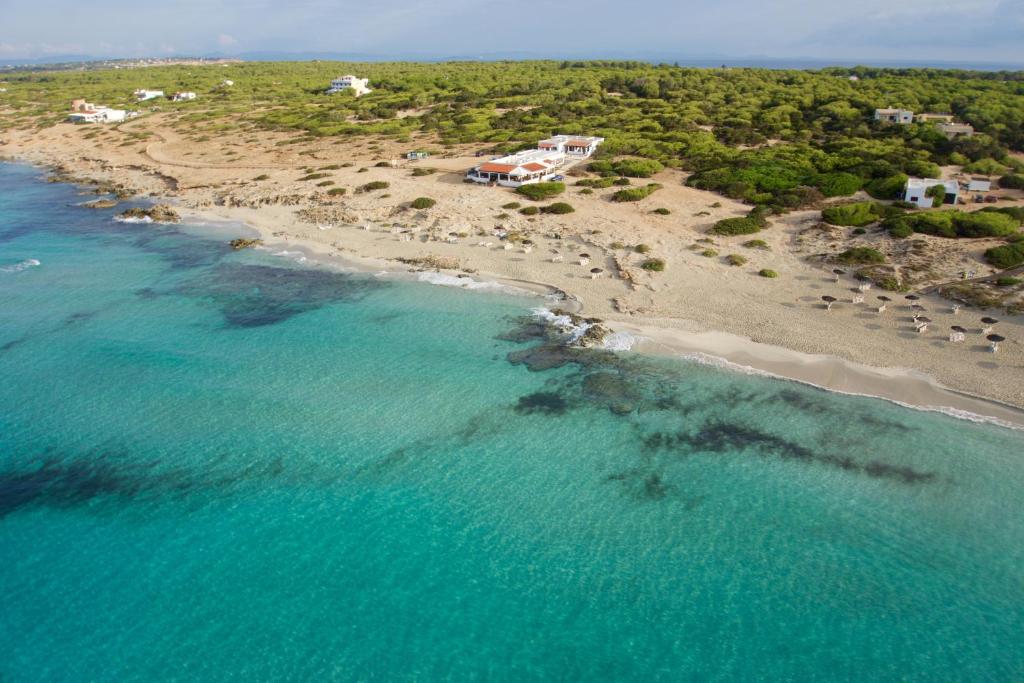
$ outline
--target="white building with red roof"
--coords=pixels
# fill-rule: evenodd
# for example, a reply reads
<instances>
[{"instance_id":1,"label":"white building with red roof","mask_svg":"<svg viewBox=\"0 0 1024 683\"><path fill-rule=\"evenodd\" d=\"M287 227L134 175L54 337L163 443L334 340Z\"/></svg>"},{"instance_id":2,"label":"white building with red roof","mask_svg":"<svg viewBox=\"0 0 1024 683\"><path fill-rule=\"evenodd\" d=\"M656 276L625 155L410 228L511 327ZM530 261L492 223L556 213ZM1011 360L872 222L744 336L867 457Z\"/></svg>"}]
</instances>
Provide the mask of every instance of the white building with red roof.
<instances>
[{"instance_id":1,"label":"white building with red roof","mask_svg":"<svg viewBox=\"0 0 1024 683\"><path fill-rule=\"evenodd\" d=\"M467 173L467 179L479 183L495 183L508 187L518 187L525 184L540 182L551 179L562 167L575 160L589 157L604 139L596 137L557 135L538 143L538 149L525 151L502 157L492 159L479 165Z\"/></svg>"}]
</instances>

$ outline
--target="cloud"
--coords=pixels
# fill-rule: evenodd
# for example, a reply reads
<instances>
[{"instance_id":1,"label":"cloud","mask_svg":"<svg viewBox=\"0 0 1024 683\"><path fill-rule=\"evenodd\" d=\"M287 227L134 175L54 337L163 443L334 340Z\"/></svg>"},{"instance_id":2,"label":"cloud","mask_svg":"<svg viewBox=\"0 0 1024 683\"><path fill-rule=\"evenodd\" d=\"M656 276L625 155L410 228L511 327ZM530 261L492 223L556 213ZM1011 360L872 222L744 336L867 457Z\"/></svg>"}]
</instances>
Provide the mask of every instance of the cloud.
<instances>
[{"instance_id":1,"label":"cloud","mask_svg":"<svg viewBox=\"0 0 1024 683\"><path fill-rule=\"evenodd\" d=\"M232 36L227 34L221 33L217 38L217 43L222 47L229 47L237 44L238 41Z\"/></svg>"}]
</instances>

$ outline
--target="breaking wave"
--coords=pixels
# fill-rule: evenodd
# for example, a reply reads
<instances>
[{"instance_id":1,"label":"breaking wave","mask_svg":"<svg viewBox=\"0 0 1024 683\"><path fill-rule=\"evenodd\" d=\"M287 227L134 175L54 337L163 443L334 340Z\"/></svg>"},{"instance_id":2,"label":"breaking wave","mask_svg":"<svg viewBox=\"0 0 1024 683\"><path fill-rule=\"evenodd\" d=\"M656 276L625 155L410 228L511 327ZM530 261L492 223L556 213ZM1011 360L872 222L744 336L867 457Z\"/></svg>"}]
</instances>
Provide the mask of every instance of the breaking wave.
<instances>
[{"instance_id":1,"label":"breaking wave","mask_svg":"<svg viewBox=\"0 0 1024 683\"><path fill-rule=\"evenodd\" d=\"M42 264L39 260L30 258L9 266L0 267L0 272L11 273L19 272L30 268L39 266Z\"/></svg>"}]
</instances>

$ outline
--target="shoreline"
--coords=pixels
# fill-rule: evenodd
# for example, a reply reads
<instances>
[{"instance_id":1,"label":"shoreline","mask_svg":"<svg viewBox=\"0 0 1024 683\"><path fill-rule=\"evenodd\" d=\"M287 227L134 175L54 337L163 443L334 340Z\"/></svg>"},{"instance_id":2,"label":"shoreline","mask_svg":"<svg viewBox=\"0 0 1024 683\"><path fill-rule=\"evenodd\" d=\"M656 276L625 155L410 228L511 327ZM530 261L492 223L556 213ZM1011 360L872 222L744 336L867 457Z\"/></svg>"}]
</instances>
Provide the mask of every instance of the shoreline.
<instances>
[{"instance_id":1,"label":"shoreline","mask_svg":"<svg viewBox=\"0 0 1024 683\"><path fill-rule=\"evenodd\" d=\"M602 318L602 322L614 333L625 333L636 339L629 351L713 365L731 372L750 373L803 384L835 393L884 400L910 409L941 413L954 418L987 423L1010 429L1024 430L1024 409L993 399L946 387L930 375L913 369L865 365L835 356L805 353L781 346L763 343L723 331L692 332L671 327ZM182 215L210 223L217 222L239 224L259 235L268 250L288 247L303 252L316 263L337 265L363 273L384 271L397 276L434 272L454 275L460 271L440 269L417 269L398 262L338 253L323 243L297 238L282 239L267 228L201 210L185 210ZM494 274L477 272L466 276L471 282L496 284L510 294L509 288L545 299L555 295L565 297L556 305L574 313L586 315L586 302L548 283L509 279ZM457 286L439 284L417 277L407 279L437 286Z\"/></svg>"},{"instance_id":2,"label":"shoreline","mask_svg":"<svg viewBox=\"0 0 1024 683\"><path fill-rule=\"evenodd\" d=\"M1018 342L1010 343L1000 357L963 356L964 351L978 352L979 347L954 347L933 336L930 342L904 334L897 310L884 317L866 316L868 309L845 308L844 313L860 310L859 318L873 317L870 324L821 313L807 289L823 289L831 278L796 254L781 251L800 224L775 226L774 259L782 259L785 279L769 283L736 269L717 269L699 256L669 277L645 275L631 288L615 277L584 278L574 266L553 267L547 259L485 249L467 243L452 245L434 241L401 242L384 230L396 218L393 198L383 204L374 197L362 197L350 207L361 223L378 225L378 231L363 231L354 223L307 224L294 211L312 203L272 204L257 207L210 204L208 185L168 192L162 185L162 165L154 161L118 177L144 201L172 203L189 223L228 223L243 226L260 237L268 250L297 250L314 259L365 272L385 272L417 279L416 272L435 271L544 295L559 295L565 299L556 305L578 314L601 318L614 333L636 331L648 341L636 347L640 352L687 357L697 353L735 366L837 392L870 396L925 410L947 409L987 417L1002 424L1024 426L1022 383L1011 378L1020 371ZM26 146L0 160L59 170L69 159L84 162L73 170L77 179L111 181L109 161L96 168L98 160ZM542 224L567 231L560 243L541 241L537 250L554 246L597 253L597 263L608 269L618 265L617 257L601 244L615 234L597 239L568 222ZM469 204L455 206L451 217L432 216L431 220L454 227L457 220L486 224L477 213L487 204L499 205L510 196L487 188L454 191ZM462 270L426 268L402 263L403 258L438 254L459 261ZM601 217L573 219L607 227L623 226L621 218ZM878 322L904 341L854 327L879 329ZM626 219L625 228L636 228L641 214ZM1002 324L1024 329L1019 315ZM617 296L628 302L628 310L619 310ZM373 168L364 179L389 172ZM687 201L694 190L677 188ZM393 186L409 182L389 175Z\"/></svg>"}]
</instances>

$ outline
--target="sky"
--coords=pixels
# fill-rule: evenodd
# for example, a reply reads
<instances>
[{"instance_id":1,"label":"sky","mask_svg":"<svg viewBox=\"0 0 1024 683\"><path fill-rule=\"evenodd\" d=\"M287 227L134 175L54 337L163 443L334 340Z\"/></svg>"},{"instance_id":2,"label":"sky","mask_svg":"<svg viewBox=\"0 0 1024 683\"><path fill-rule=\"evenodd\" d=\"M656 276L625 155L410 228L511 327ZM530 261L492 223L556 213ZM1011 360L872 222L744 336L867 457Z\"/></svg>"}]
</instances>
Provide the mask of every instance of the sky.
<instances>
[{"instance_id":1,"label":"sky","mask_svg":"<svg viewBox=\"0 0 1024 683\"><path fill-rule=\"evenodd\" d=\"M378 58L512 57L679 59L762 57L874 62L884 61L995 62L1024 63L1024 0L864 0L856 1L817 0L558 0L274 0L0 0L0 61L78 55L109 57L240 55L269 52L350 54Z\"/></svg>"}]
</instances>

